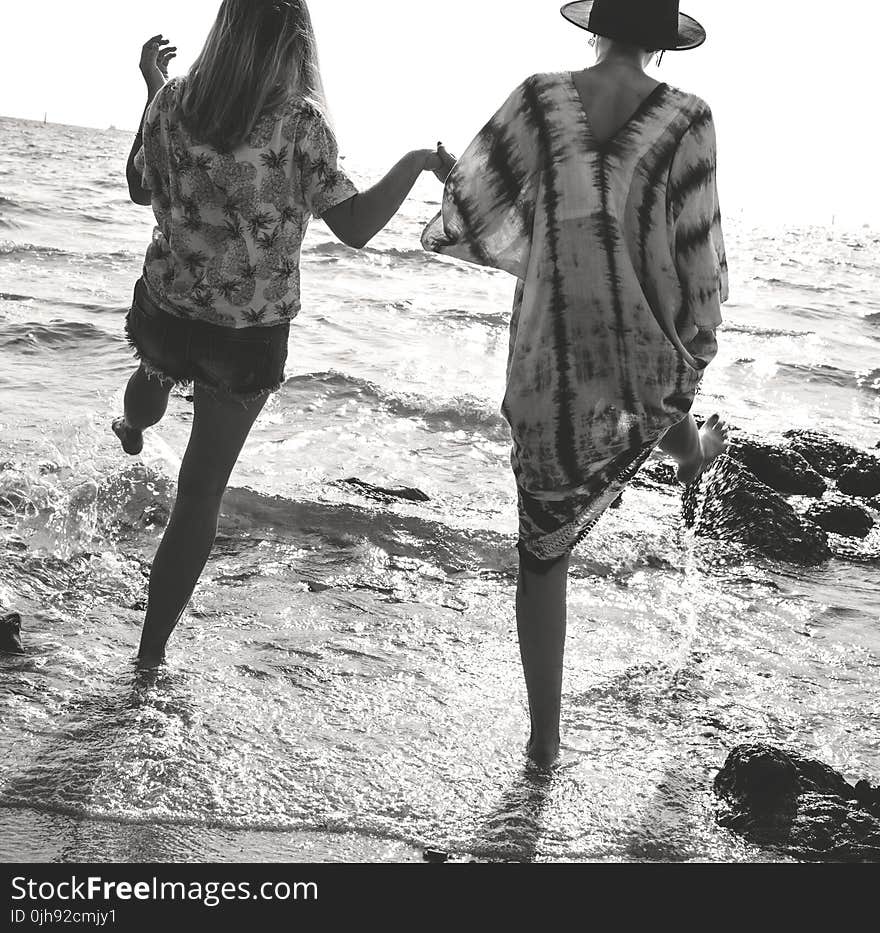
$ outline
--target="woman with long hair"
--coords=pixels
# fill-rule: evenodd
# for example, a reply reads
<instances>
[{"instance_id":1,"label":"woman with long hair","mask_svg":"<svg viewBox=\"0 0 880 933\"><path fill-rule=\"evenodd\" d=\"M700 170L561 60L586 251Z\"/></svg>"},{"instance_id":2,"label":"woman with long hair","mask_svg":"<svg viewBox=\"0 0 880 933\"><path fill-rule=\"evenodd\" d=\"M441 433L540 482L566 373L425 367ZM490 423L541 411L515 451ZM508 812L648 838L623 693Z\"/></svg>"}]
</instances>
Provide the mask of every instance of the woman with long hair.
<instances>
[{"instance_id":1,"label":"woman with long hair","mask_svg":"<svg viewBox=\"0 0 880 933\"><path fill-rule=\"evenodd\" d=\"M411 151L376 185L360 194L338 163L337 143L327 119L313 28L305 0L224 0L203 50L187 76L167 82L167 67L176 50L160 35L145 44L140 65L150 93L143 121L128 161L127 175L132 201L153 207L157 224L127 320L127 336L141 362L126 388L124 416L112 425L127 454L140 454L145 430L161 421L173 386L194 382L194 418L171 517L153 564L138 662L151 668L163 661L166 644L190 599L214 544L222 496L249 433L268 397L283 381L291 319L300 311L300 249L310 218L322 218L343 243L360 249L391 220L423 171L439 171L442 163L434 150Z\"/></svg>"},{"instance_id":2,"label":"woman with long hair","mask_svg":"<svg viewBox=\"0 0 880 933\"><path fill-rule=\"evenodd\" d=\"M645 70L658 52L696 48L706 39L702 26L679 11L678 0L599 0L566 4L564 18L593 34L597 63L584 71L534 75L520 85L470 146L448 177L442 212L424 232L425 248L509 272L517 277L504 412L513 433L512 462L518 490L520 571L517 600L518 631L532 723L528 757L545 766L558 757L569 560L571 553L658 446L679 462L679 481L691 483L725 447L726 425L715 415L700 429L690 413L706 367L717 354L716 332L728 293L727 269L716 186L716 146L712 113L703 99L652 79Z\"/></svg>"}]
</instances>

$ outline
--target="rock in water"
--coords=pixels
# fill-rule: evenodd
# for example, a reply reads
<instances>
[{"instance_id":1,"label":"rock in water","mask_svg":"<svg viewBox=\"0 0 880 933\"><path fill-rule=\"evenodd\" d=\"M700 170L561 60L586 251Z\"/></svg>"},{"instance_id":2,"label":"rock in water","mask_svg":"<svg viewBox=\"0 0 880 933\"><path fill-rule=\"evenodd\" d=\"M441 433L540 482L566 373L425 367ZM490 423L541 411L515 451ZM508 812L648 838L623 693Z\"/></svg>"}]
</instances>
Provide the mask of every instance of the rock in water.
<instances>
[{"instance_id":1,"label":"rock in water","mask_svg":"<svg viewBox=\"0 0 880 933\"><path fill-rule=\"evenodd\" d=\"M880 495L880 459L863 455L860 459L842 471L838 478L838 487L843 494L863 498L870 498Z\"/></svg>"},{"instance_id":2,"label":"rock in water","mask_svg":"<svg viewBox=\"0 0 880 933\"><path fill-rule=\"evenodd\" d=\"M863 498L870 498L880 495L880 457L816 432L802 431L792 431L785 435L790 441L791 448L806 459L816 471L837 481L841 494Z\"/></svg>"},{"instance_id":3,"label":"rock in water","mask_svg":"<svg viewBox=\"0 0 880 933\"><path fill-rule=\"evenodd\" d=\"M853 787L837 772L823 763L766 745L742 745L732 752L714 782L715 792L722 802L718 820L721 825L741 834L754 844L780 848L793 857L806 860L851 861L872 861L880 859L880 795L866 780Z\"/></svg>"},{"instance_id":4,"label":"rock in water","mask_svg":"<svg viewBox=\"0 0 880 933\"><path fill-rule=\"evenodd\" d=\"M423 854L423 858L426 862L438 864L446 863L450 860L450 856L448 853L438 850L426 850Z\"/></svg>"},{"instance_id":5,"label":"rock in water","mask_svg":"<svg viewBox=\"0 0 880 933\"><path fill-rule=\"evenodd\" d=\"M784 436L789 440L791 449L801 455L818 473L836 480L843 470L865 455L864 452L853 446L836 440L828 435L817 432L799 430L786 432Z\"/></svg>"},{"instance_id":6,"label":"rock in water","mask_svg":"<svg viewBox=\"0 0 880 933\"><path fill-rule=\"evenodd\" d=\"M779 446L743 439L731 445L727 452L729 456L743 464L763 483L783 495L798 495L821 498L827 490L827 483L810 465L806 459L794 450Z\"/></svg>"},{"instance_id":7,"label":"rock in water","mask_svg":"<svg viewBox=\"0 0 880 933\"><path fill-rule=\"evenodd\" d=\"M379 487L355 478L350 478L335 484L353 487L366 497L385 502L391 502L395 500L402 500L416 502L427 502L431 501L429 496L420 490L408 487L400 488L389 488Z\"/></svg>"},{"instance_id":8,"label":"rock in water","mask_svg":"<svg viewBox=\"0 0 880 933\"><path fill-rule=\"evenodd\" d=\"M0 653L14 654L21 655L25 653L23 649L21 638L21 616L17 613L10 613L0 616Z\"/></svg>"},{"instance_id":9,"label":"rock in water","mask_svg":"<svg viewBox=\"0 0 880 933\"><path fill-rule=\"evenodd\" d=\"M817 565L832 557L826 532L811 522L799 516L780 494L761 482L744 466L727 455L721 455L706 471L700 481L689 486L685 493L683 503L685 524L701 536L738 543L755 549L771 558L806 565Z\"/></svg>"},{"instance_id":10,"label":"rock in water","mask_svg":"<svg viewBox=\"0 0 880 933\"><path fill-rule=\"evenodd\" d=\"M813 522L827 532L837 534L845 537L866 538L873 529L876 523L868 511L855 502L845 500L841 501L821 501L813 505L806 511L805 516L809 521Z\"/></svg>"}]
</instances>

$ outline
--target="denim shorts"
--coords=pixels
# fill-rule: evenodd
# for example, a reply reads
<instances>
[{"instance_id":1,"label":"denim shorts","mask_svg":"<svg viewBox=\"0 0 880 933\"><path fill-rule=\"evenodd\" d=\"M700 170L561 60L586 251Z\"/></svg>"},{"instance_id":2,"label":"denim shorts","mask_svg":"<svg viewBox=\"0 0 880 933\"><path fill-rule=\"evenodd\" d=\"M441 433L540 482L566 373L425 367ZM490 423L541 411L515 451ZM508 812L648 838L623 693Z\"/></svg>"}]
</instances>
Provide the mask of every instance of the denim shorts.
<instances>
[{"instance_id":1,"label":"denim shorts","mask_svg":"<svg viewBox=\"0 0 880 933\"><path fill-rule=\"evenodd\" d=\"M243 402L254 401L277 391L284 382L284 371L287 358L290 324L235 329L178 317L163 310L151 299L143 280L139 280L135 287L133 304L126 320L126 336L147 373L169 387L193 383Z\"/></svg>"}]
</instances>

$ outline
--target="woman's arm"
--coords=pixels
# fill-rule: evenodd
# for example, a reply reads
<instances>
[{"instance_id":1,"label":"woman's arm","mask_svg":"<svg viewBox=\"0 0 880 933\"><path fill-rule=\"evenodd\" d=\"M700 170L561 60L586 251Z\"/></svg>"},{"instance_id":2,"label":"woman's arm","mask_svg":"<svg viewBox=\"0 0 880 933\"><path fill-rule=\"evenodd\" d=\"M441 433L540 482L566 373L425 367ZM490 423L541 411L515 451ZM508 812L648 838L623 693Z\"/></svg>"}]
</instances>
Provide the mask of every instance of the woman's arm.
<instances>
[{"instance_id":1,"label":"woman's arm","mask_svg":"<svg viewBox=\"0 0 880 933\"><path fill-rule=\"evenodd\" d=\"M143 186L141 173L135 166L135 159L143 144L143 124L152 101L168 79L168 64L176 56L176 48L168 45L169 40L158 34L148 41L142 48L140 67L141 72L147 85L148 95L146 106L126 165L126 176L131 200L136 204L144 206L151 205L151 192Z\"/></svg>"},{"instance_id":2,"label":"woman's arm","mask_svg":"<svg viewBox=\"0 0 880 933\"><path fill-rule=\"evenodd\" d=\"M491 268L502 269L522 280L526 278L532 240L534 215L542 166L542 144L536 135L535 127L540 125L540 89L534 76L518 86L477 135L452 168L446 183L440 213L429 223L422 236L422 245L426 250Z\"/></svg>"},{"instance_id":3,"label":"woman's arm","mask_svg":"<svg viewBox=\"0 0 880 933\"><path fill-rule=\"evenodd\" d=\"M376 185L325 211L322 218L338 238L347 245L358 249L362 248L389 223L404 202L422 172L430 171L436 174L444 171L446 164L439 153L432 150L417 150L407 154Z\"/></svg>"},{"instance_id":4,"label":"woman's arm","mask_svg":"<svg viewBox=\"0 0 880 933\"><path fill-rule=\"evenodd\" d=\"M717 331L723 321L722 304L729 299L728 271L717 185L717 158L715 129L711 110L704 103L678 144L669 175L668 202L673 218L673 253L682 295L682 303L677 315L676 328L683 345L700 366L708 365L718 353Z\"/></svg>"},{"instance_id":5,"label":"woman's arm","mask_svg":"<svg viewBox=\"0 0 880 933\"><path fill-rule=\"evenodd\" d=\"M149 206L151 202L151 193L142 184L142 174L135 166L135 159L143 144L143 123L152 100L155 95L149 97L139 125L138 131L128 158L126 168L126 176L130 198L133 203L143 206Z\"/></svg>"}]
</instances>

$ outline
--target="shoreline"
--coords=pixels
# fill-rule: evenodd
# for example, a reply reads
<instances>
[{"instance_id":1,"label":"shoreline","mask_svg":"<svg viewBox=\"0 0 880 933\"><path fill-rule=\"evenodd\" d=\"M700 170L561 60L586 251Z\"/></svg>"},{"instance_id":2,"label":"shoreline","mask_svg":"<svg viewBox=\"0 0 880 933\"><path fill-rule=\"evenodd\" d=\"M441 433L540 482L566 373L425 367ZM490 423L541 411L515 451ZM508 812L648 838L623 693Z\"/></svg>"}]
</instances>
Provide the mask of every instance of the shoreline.
<instances>
[{"instance_id":1,"label":"shoreline","mask_svg":"<svg viewBox=\"0 0 880 933\"><path fill-rule=\"evenodd\" d=\"M218 829L199 824L191 825L95 819L33 809L2 807L0 811L0 863L125 863L233 864L248 863L424 863L424 849L405 842L354 833L313 830L290 830Z\"/></svg>"}]
</instances>

